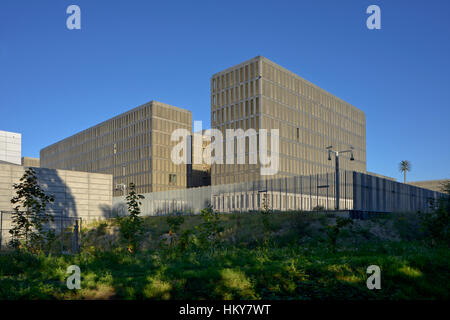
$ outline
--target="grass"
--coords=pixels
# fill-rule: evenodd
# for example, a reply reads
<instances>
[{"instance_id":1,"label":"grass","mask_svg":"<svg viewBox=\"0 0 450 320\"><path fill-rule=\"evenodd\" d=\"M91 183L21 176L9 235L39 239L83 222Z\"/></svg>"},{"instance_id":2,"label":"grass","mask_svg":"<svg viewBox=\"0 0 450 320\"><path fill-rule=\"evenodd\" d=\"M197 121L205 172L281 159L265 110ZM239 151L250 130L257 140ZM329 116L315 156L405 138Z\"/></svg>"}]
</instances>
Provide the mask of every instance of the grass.
<instances>
[{"instance_id":1,"label":"grass","mask_svg":"<svg viewBox=\"0 0 450 320\"><path fill-rule=\"evenodd\" d=\"M341 231L337 253L332 253L325 244L323 228L334 221L334 217L317 214L282 213L271 216L273 228L268 246L261 246L263 234L259 214L221 215L221 224L224 228L219 247L213 250L199 250L193 247L183 252L158 248L159 237L169 230L164 217L145 218L146 236L142 251L134 255L128 253L117 240L115 221L99 222L85 229L83 236L84 247L81 253L76 255L34 255L18 252L8 252L0 254L0 299L221 299L449 299L450 285L450 252L448 247L430 247L424 242L413 217L395 216L369 221L358 221ZM81 290L68 290L65 283L67 277L66 270L69 265L78 265L82 271ZM381 290L368 290L366 284L367 277L366 270L369 265L378 265L381 269ZM191 216L186 218L181 230L192 228L200 222L199 217ZM408 232L405 240L405 230L416 233L415 240Z\"/></svg>"}]
</instances>

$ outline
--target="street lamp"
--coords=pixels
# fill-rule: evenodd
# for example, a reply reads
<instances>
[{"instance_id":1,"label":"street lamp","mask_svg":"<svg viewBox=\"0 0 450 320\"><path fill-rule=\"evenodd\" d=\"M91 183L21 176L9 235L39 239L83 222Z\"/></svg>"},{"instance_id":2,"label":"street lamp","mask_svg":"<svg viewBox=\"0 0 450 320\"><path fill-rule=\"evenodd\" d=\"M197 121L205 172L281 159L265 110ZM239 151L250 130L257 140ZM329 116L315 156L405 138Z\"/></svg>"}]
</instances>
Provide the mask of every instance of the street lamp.
<instances>
[{"instance_id":1,"label":"street lamp","mask_svg":"<svg viewBox=\"0 0 450 320\"><path fill-rule=\"evenodd\" d=\"M339 171L339 155L342 153L347 153L349 152L351 154L350 161L354 161L353 147L351 146L350 145L350 149L341 151L336 151L332 149L332 146L328 146L326 149L328 150L328 160L331 161L331 153L335 153L335 171L336 179L335 177L336 189L336 203L335 207L337 211L339 210L340 194Z\"/></svg>"}]
</instances>

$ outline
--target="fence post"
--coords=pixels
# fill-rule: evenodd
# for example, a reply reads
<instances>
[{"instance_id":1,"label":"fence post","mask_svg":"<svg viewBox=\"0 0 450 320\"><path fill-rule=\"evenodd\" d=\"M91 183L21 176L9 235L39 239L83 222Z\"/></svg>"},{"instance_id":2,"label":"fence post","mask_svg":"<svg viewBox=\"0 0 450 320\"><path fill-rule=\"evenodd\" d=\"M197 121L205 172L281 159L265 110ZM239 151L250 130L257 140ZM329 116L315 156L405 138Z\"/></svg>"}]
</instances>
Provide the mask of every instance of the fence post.
<instances>
[{"instance_id":1,"label":"fence post","mask_svg":"<svg viewBox=\"0 0 450 320\"><path fill-rule=\"evenodd\" d=\"M285 178L285 210L287 213L288 209L288 192L287 188L288 190L287 183L287 175Z\"/></svg>"},{"instance_id":2,"label":"fence post","mask_svg":"<svg viewBox=\"0 0 450 320\"><path fill-rule=\"evenodd\" d=\"M62 216L59 216L60 220L60 237L61 241L60 239L61 247L61 253L63 253L64 249L64 243L63 226L63 221Z\"/></svg>"},{"instance_id":3,"label":"fence post","mask_svg":"<svg viewBox=\"0 0 450 320\"><path fill-rule=\"evenodd\" d=\"M2 249L2 245L3 237L2 238L3 232L3 226L2 228L3 220L3 213L4 212L0 211L0 250Z\"/></svg>"},{"instance_id":4,"label":"fence post","mask_svg":"<svg viewBox=\"0 0 450 320\"><path fill-rule=\"evenodd\" d=\"M78 243L78 239L79 225L78 218L76 218L73 232L74 235L73 240L73 245L72 252L74 253L78 253L79 246Z\"/></svg>"}]
</instances>

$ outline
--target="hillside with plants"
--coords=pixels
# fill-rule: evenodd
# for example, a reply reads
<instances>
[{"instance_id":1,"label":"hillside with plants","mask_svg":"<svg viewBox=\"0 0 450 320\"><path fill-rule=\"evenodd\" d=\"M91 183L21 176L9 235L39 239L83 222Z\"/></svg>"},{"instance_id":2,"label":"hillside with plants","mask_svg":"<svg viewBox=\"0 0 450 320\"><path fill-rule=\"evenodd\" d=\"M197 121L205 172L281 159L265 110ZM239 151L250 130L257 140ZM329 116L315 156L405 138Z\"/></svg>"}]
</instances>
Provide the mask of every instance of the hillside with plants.
<instances>
[{"instance_id":1,"label":"hillside with plants","mask_svg":"<svg viewBox=\"0 0 450 320\"><path fill-rule=\"evenodd\" d=\"M128 240L122 234L123 218L93 223L83 229L81 253L74 255L36 254L20 251L4 252L0 257L0 299L272 299L448 299L450 290L450 252L447 243L437 243L424 228L421 218L417 214L391 215L369 220L347 220L332 214L303 212L218 215L207 209L200 216L143 217L138 247L131 251ZM66 270L68 265L78 265L82 273L81 290L69 290L66 286ZM382 273L381 290L368 290L366 284L367 277L366 270L369 265L379 265Z\"/></svg>"}]
</instances>

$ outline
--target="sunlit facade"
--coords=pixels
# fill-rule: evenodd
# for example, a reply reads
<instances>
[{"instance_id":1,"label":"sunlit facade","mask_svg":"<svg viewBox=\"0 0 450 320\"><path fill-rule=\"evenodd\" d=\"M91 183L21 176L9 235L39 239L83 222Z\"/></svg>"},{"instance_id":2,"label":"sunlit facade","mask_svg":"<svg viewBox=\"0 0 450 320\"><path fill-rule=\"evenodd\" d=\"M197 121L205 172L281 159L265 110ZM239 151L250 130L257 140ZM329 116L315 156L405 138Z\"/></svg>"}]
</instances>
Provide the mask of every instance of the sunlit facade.
<instances>
[{"instance_id":1,"label":"sunlit facade","mask_svg":"<svg viewBox=\"0 0 450 320\"><path fill-rule=\"evenodd\" d=\"M171 150L178 143L171 141L171 134L176 129L185 129L192 133L192 115L190 111L159 102L152 101L148 103L131 110L42 149L40 153L41 167L113 174L114 196L123 195L120 185L129 185L132 181L136 186L137 192L144 193L158 191L187 188L187 164L176 165L171 160Z\"/></svg>"},{"instance_id":2,"label":"sunlit facade","mask_svg":"<svg viewBox=\"0 0 450 320\"><path fill-rule=\"evenodd\" d=\"M268 178L274 178L297 175L321 174L334 171L334 162L328 160L328 154L325 148L332 145L335 150L347 149L353 146L355 161L350 161L348 153L341 156L340 166L343 170L347 169L362 172L366 172L366 129L364 112L300 77L288 70L261 56L254 58L215 74L211 77L211 120L212 128L219 129L225 138L225 129L232 129L279 129L280 138L279 161L279 172L273 176L261 176L260 164L249 164L248 158L249 146L247 140L245 164L213 164L211 170L212 185L251 181Z\"/></svg>"}]
</instances>

